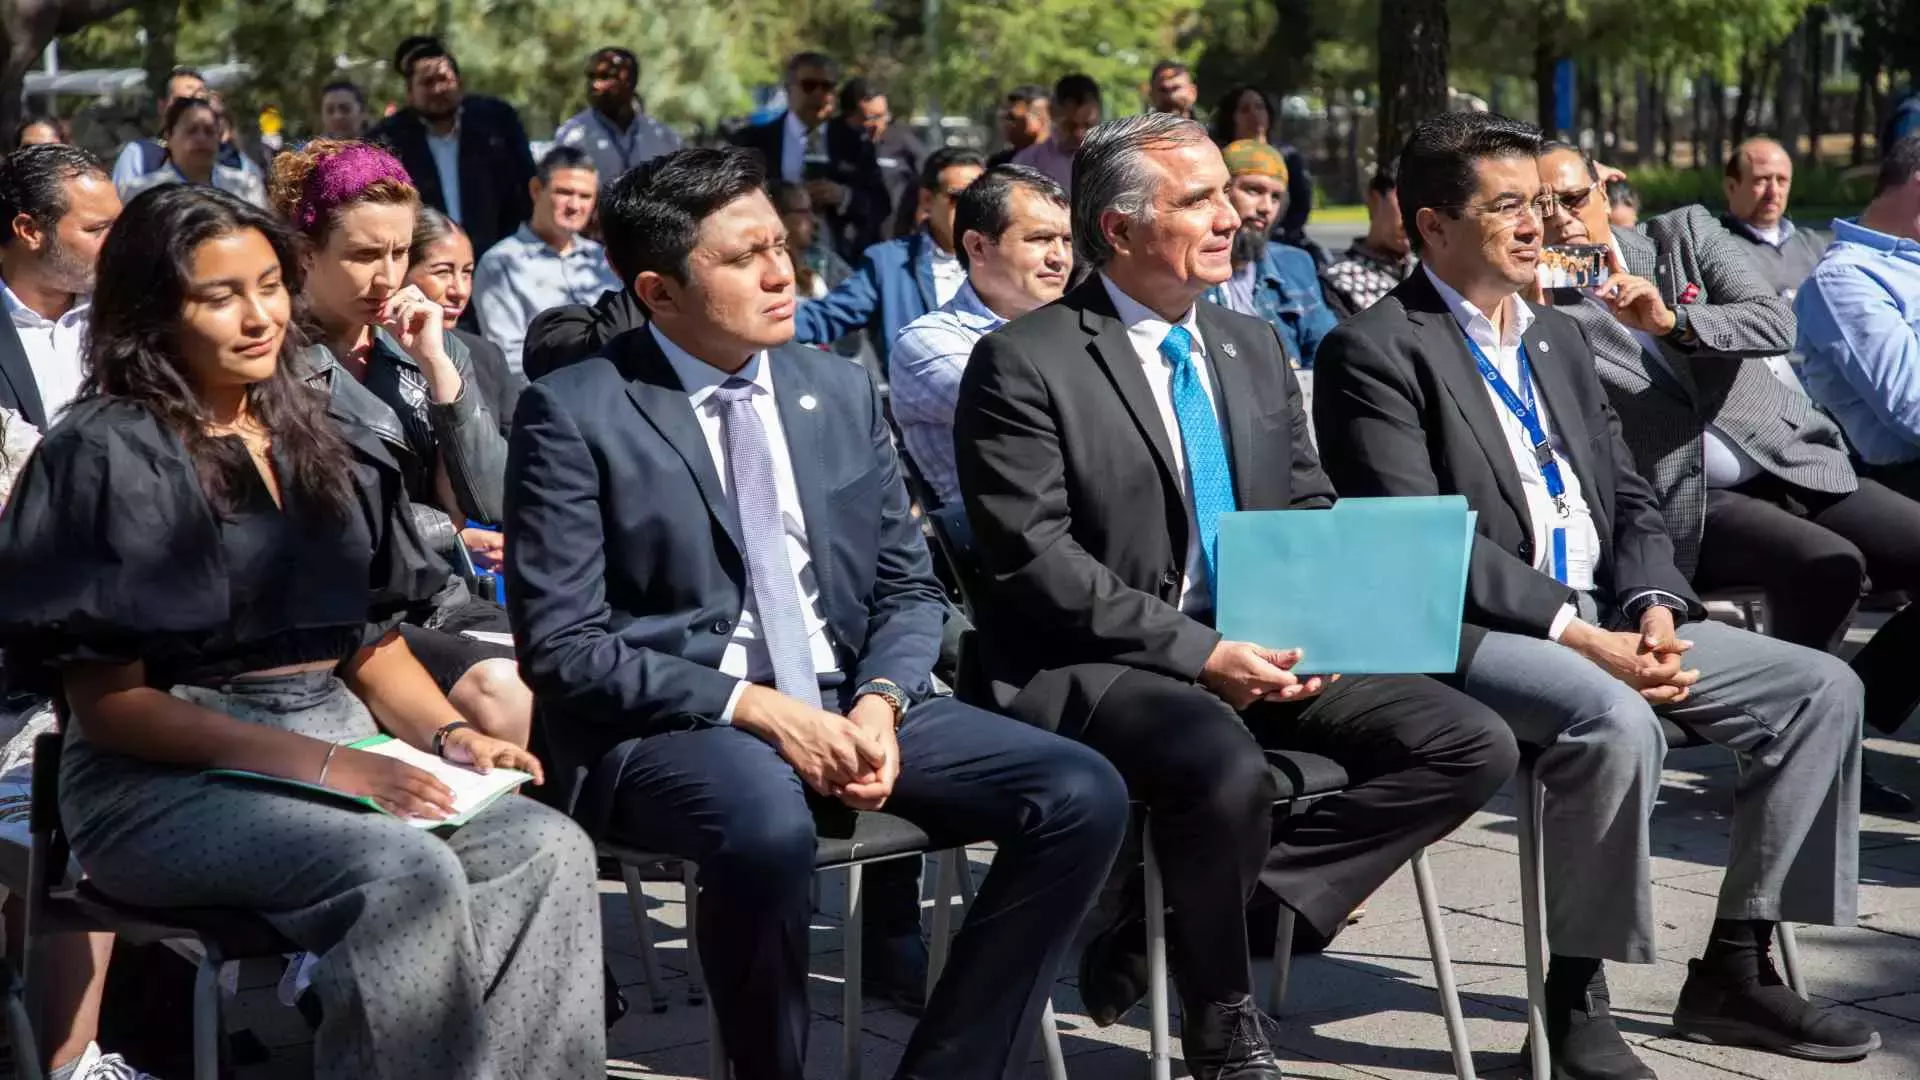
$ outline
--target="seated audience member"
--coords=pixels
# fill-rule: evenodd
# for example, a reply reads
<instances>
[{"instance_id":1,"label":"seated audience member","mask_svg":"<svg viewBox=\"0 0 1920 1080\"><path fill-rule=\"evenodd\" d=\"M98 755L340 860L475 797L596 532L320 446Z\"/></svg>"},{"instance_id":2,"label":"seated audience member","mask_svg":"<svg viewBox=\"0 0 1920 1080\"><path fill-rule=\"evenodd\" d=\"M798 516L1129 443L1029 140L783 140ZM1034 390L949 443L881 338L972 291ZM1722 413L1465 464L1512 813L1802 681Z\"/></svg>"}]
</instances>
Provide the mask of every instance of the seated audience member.
<instances>
[{"instance_id":1,"label":"seated audience member","mask_svg":"<svg viewBox=\"0 0 1920 1080\"><path fill-rule=\"evenodd\" d=\"M1012 163L1031 167L1049 176L1065 190L1071 192L1075 155L1089 132L1101 122L1103 105L1099 85L1086 74L1068 74L1055 83L1049 102L1050 130L1046 138L1027 146L1014 154Z\"/></svg>"},{"instance_id":2,"label":"seated audience member","mask_svg":"<svg viewBox=\"0 0 1920 1080\"><path fill-rule=\"evenodd\" d=\"M70 134L64 121L56 117L44 115L29 115L21 120L14 129L14 135L9 149L18 149L27 146L70 142Z\"/></svg>"},{"instance_id":3,"label":"seated audience member","mask_svg":"<svg viewBox=\"0 0 1920 1080\"><path fill-rule=\"evenodd\" d=\"M1771 138L1753 137L1737 146L1726 162L1724 188L1729 210L1719 219L1740 242L1751 264L1776 295L1790 301L1818 262L1832 239L1824 233L1798 227L1786 216L1794 171L1792 159L1781 145Z\"/></svg>"},{"instance_id":4,"label":"seated audience member","mask_svg":"<svg viewBox=\"0 0 1920 1080\"><path fill-rule=\"evenodd\" d=\"M440 304L447 333L466 346L481 399L498 424L503 438L510 432L513 411L527 380L511 369L500 346L480 335L461 329L457 325L473 295L476 262L471 241L463 229L439 211L423 205L417 211L412 243L409 251L406 283L419 289L429 301Z\"/></svg>"},{"instance_id":5,"label":"seated audience member","mask_svg":"<svg viewBox=\"0 0 1920 1080\"><path fill-rule=\"evenodd\" d=\"M1310 445L1294 376L1269 326L1198 300L1229 277L1232 239L1239 226L1224 160L1199 124L1164 114L1144 114L1099 126L1078 154L1072 222L1080 261L1099 271L1060 299L987 334L976 347L963 378L953 424L959 480L981 563L984 591L977 601L983 671L1012 715L1078 740L1108 756L1152 816L1151 842L1165 872L1170 960L1182 1006L1184 1058L1199 1080L1273 1080L1281 1075L1253 1000L1245 907L1259 886L1292 908L1312 939L1329 940L1368 896L1418 850L1449 833L1498 789L1516 764L1514 742L1496 715L1458 692L1419 676L1366 676L1334 680L1292 674L1301 654L1287 644L1225 641L1213 627L1217 516L1235 510L1326 509L1335 499ZM1080 993L1096 1023L1110 1025L1147 991L1144 913L1135 901L1090 940L1080 967ZM1354 786L1298 813L1275 842L1272 827L1276 787L1262 745L1325 754L1348 770Z\"/></svg>"},{"instance_id":6,"label":"seated audience member","mask_svg":"<svg viewBox=\"0 0 1920 1080\"><path fill-rule=\"evenodd\" d=\"M356 140L364 138L366 109L365 96L359 85L349 79L335 79L322 87L320 100L321 138Z\"/></svg>"},{"instance_id":7,"label":"seated audience member","mask_svg":"<svg viewBox=\"0 0 1920 1080\"><path fill-rule=\"evenodd\" d=\"M954 251L953 226L955 204L963 191L984 171L984 158L975 150L949 146L930 154L921 175L919 200L927 212L925 229L866 248L856 272L822 300L800 303L795 319L795 341L806 344L828 344L863 326L870 332L876 353L884 364L892 343L906 324L953 299L967 278Z\"/></svg>"},{"instance_id":8,"label":"seated audience member","mask_svg":"<svg viewBox=\"0 0 1920 1080\"><path fill-rule=\"evenodd\" d=\"M1242 222L1234 238L1231 278L1208 293L1206 298L1237 313L1257 318L1274 328L1292 367L1310 367L1320 339L1336 325L1336 318L1323 301L1317 263L1309 253L1269 238L1274 224L1283 212L1288 198L1288 170L1279 150L1263 141L1244 140L1228 145L1221 151L1232 179L1228 195Z\"/></svg>"},{"instance_id":9,"label":"seated audience member","mask_svg":"<svg viewBox=\"0 0 1920 1080\"><path fill-rule=\"evenodd\" d=\"M1649 484L1674 547L1674 564L1701 591L1759 587L1766 592L1769 636L1827 652L1837 650L1856 610L1865 575L1880 589L1920 589L1920 504L1855 473L1838 427L1796 387L1775 376L1768 365L1792 344L1794 320L1790 307L1755 273L1738 241L1698 205L1654 217L1641 232L1610 227L1593 163L1567 143L1547 143L1539 162L1540 177L1558 208L1545 219L1545 243L1607 245L1620 267L1600 290L1549 289L1546 300L1579 323L1639 474ZM1865 685L1867 719L1886 728L1897 727L1920 703L1920 675L1910 660L1920 648L1920 606L1884 624L1852 663ZM1862 807L1876 813L1911 811L1911 800L1862 774ZM1685 277L1681 295L1669 303L1653 280L1663 262Z\"/></svg>"},{"instance_id":10,"label":"seated audience member","mask_svg":"<svg viewBox=\"0 0 1920 1080\"><path fill-rule=\"evenodd\" d=\"M1177 60L1163 59L1156 64L1150 73L1147 88L1147 111L1170 114L1187 119L1194 119L1194 107L1197 101L1198 90L1189 66Z\"/></svg>"},{"instance_id":11,"label":"seated audience member","mask_svg":"<svg viewBox=\"0 0 1920 1080\"><path fill-rule=\"evenodd\" d=\"M277 158L273 194L277 210L296 228L307 264L304 293L315 343L301 352L307 383L328 394L334 414L374 432L397 462L410 500L442 509L456 522L498 523L505 468L505 439L482 397L464 344L443 329L444 309L405 281L419 199L403 166L382 148L364 143L317 140ZM413 651L462 713L490 734L524 746L530 729L533 700L518 675L509 647L466 637L464 631L508 633L504 610L489 602L467 599L459 588L449 588L451 599L424 618L430 627L408 622L400 627ZM480 540L483 553L494 543Z\"/></svg>"},{"instance_id":12,"label":"seated audience member","mask_svg":"<svg viewBox=\"0 0 1920 1080\"><path fill-rule=\"evenodd\" d=\"M1008 92L999 115L1002 137L1007 146L988 157L987 164L989 168L1010 163L1015 154L1045 138L1050 128L1050 117L1048 91L1044 87L1033 85L1023 85Z\"/></svg>"},{"instance_id":13,"label":"seated audience member","mask_svg":"<svg viewBox=\"0 0 1920 1080\"><path fill-rule=\"evenodd\" d=\"M511 235L500 240L481 257L474 275L473 303L483 335L500 347L513 371L521 371L523 338L532 317L554 306L588 303L620 285L599 243L580 234L591 222L599 188L596 172L584 149L557 146L542 157L531 185L533 217Z\"/></svg>"},{"instance_id":14,"label":"seated audience member","mask_svg":"<svg viewBox=\"0 0 1920 1080\"><path fill-rule=\"evenodd\" d=\"M204 77L199 71L185 67L173 67L167 76L164 93L156 102L156 119L161 122L162 138L139 138L131 141L121 148L112 170L112 179L118 190L125 193L133 182L146 173L158 168L166 160L166 149L164 145L165 119L173 104L181 99L206 98L208 90Z\"/></svg>"},{"instance_id":15,"label":"seated audience member","mask_svg":"<svg viewBox=\"0 0 1920 1080\"><path fill-rule=\"evenodd\" d=\"M999 851L900 1063L898 1076L953 1078L1009 1075L1024 1064L1055 969L1122 839L1125 791L1109 765L1077 745L931 692L944 603L907 498L878 396L860 367L791 344L793 299L788 245L754 154L729 148L681 150L626 174L610 193L604 232L652 315L651 325L538 382L525 393L513 437L507 543L509 599L526 669L540 692L557 772L586 771L576 813L591 832L696 861L700 876L699 953L734 1070L744 1080L800 1080L806 1048L809 885L817 847L815 817L882 808L954 841L993 840Z\"/></svg>"},{"instance_id":16,"label":"seated audience member","mask_svg":"<svg viewBox=\"0 0 1920 1080\"><path fill-rule=\"evenodd\" d=\"M10 409L31 426L44 432L78 394L84 379L82 356L96 277L95 264L106 235L121 212L122 203L102 164L86 151L64 144L19 149L0 160L0 277L0 296L10 317L0 324L0 406Z\"/></svg>"},{"instance_id":17,"label":"seated audience member","mask_svg":"<svg viewBox=\"0 0 1920 1080\"><path fill-rule=\"evenodd\" d=\"M554 133L554 145L580 148L591 157L602 192L630 168L682 147L681 136L642 108L637 90L639 63L634 53L624 47L603 47L590 57L586 67L588 108L563 121Z\"/></svg>"},{"instance_id":18,"label":"seated audience member","mask_svg":"<svg viewBox=\"0 0 1920 1080\"><path fill-rule=\"evenodd\" d=\"M120 195L127 200L142 192L165 184L189 184L213 187L233 194L257 206L266 207L267 201L265 186L257 172L219 162L221 116L213 103L206 97L176 99L166 110L161 131L164 142L164 159L157 167L120 186Z\"/></svg>"},{"instance_id":19,"label":"seated audience member","mask_svg":"<svg viewBox=\"0 0 1920 1080\"><path fill-rule=\"evenodd\" d=\"M1400 211L1394 163L1382 162L1370 180L1365 199L1369 219L1368 231L1321 273L1324 296L1337 318L1344 320L1368 308L1406 279L1418 263L1412 254Z\"/></svg>"},{"instance_id":20,"label":"seated audience member","mask_svg":"<svg viewBox=\"0 0 1920 1080\"><path fill-rule=\"evenodd\" d=\"M1857 903L1860 680L1837 658L1709 621L1675 561L1654 494L1636 472L1579 327L1560 311L1529 304L1545 218L1557 210L1536 163L1541 137L1531 126L1490 114L1445 114L1418 124L1399 160L1400 204L1423 269L1324 340L1316 370L1315 425L1333 483L1347 497L1463 495L1478 515L1468 580L1460 686L1501 713L1521 742L1541 747L1537 774L1545 788L1546 1031L1556 1076L1652 1080L1614 1025L1603 961L1655 962L1648 826L1665 754L1662 715L1742 755L1727 868L1704 955L1692 961L1672 1018L1684 1036L1820 1060L1860 1059L1880 1044L1867 1024L1799 998L1775 973L1770 951L1776 921L1851 926ZM1650 286L1608 296L1609 312L1628 324L1653 325ZM1692 327L1710 345L1726 324L1703 317Z\"/></svg>"},{"instance_id":21,"label":"seated audience member","mask_svg":"<svg viewBox=\"0 0 1920 1080\"><path fill-rule=\"evenodd\" d=\"M954 464L953 431L954 409L962 377L975 344L990 331L1061 296L1070 279L1073 263L1069 196L1047 176L1025 166L1009 165L994 168L968 186L958 201L953 224L955 250L968 278L950 302L907 325L899 334L889 358L889 405L907 454L942 505L959 505L960 495Z\"/></svg>"},{"instance_id":22,"label":"seated audience member","mask_svg":"<svg viewBox=\"0 0 1920 1080\"><path fill-rule=\"evenodd\" d=\"M1608 219L1610 224L1616 228L1631 229L1638 226L1641 201L1638 193L1626 179L1611 179L1604 182L1605 193L1609 209Z\"/></svg>"},{"instance_id":23,"label":"seated audience member","mask_svg":"<svg viewBox=\"0 0 1920 1080\"><path fill-rule=\"evenodd\" d=\"M1809 395L1840 423L1862 473L1913 498L1920 498L1920 257L1914 253L1920 238L1920 134L1897 142L1883 156L1872 201L1858 218L1835 221L1835 240L1792 302L1798 319L1798 350L1806 358L1800 373Z\"/></svg>"},{"instance_id":24,"label":"seated audience member","mask_svg":"<svg viewBox=\"0 0 1920 1080\"><path fill-rule=\"evenodd\" d=\"M1293 146L1274 142L1273 123L1276 112L1272 98L1258 87L1243 84L1232 89L1220 99L1213 112L1209 132L1216 144L1224 149L1232 143L1247 140L1273 145L1280 154L1285 167L1283 187L1286 196L1270 225L1270 239L1305 250L1315 258L1317 270L1326 254L1304 233L1313 198L1313 182L1307 168L1306 158Z\"/></svg>"},{"instance_id":25,"label":"seated audience member","mask_svg":"<svg viewBox=\"0 0 1920 1080\"><path fill-rule=\"evenodd\" d=\"M386 449L364 427L336 423L301 379L291 313L302 270L295 238L278 220L223 192L177 185L138 197L103 248L84 395L31 458L0 523L0 576L37 587L0 591L0 633L12 672L35 671L63 689L72 711L61 775L61 814L79 863L102 891L136 905L250 909L302 948L320 955L313 983L324 1017L314 1043L314 1075L345 1080L379 1070L414 1076L602 1076L605 1059L600 977L589 962L601 949L592 844L570 821L527 798L505 797L450 834L417 828L401 818L448 816L454 793L420 769L345 745L384 730L414 747L461 763L542 771L531 755L465 725L391 628L407 607L430 596L444 576L414 535L403 486ZM341 797L319 797L298 787L213 778L202 769L240 769L330 789ZM371 798L383 814L341 800ZM366 1022L404 1014L404 1026Z\"/></svg>"},{"instance_id":26,"label":"seated audience member","mask_svg":"<svg viewBox=\"0 0 1920 1080\"><path fill-rule=\"evenodd\" d=\"M821 238L810 196L803 185L795 185L776 180L769 183L768 193L788 233L790 254L794 262L798 300L814 300L823 298L854 274L852 270Z\"/></svg>"}]
</instances>

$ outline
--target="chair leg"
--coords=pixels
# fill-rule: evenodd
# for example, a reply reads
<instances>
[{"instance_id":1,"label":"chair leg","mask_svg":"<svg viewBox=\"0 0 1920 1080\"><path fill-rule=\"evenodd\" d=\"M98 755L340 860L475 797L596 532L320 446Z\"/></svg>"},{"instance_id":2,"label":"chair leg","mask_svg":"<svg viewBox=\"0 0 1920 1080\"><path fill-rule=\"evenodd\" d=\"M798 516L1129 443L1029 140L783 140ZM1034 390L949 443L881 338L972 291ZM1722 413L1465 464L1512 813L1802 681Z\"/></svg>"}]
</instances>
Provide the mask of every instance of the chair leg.
<instances>
[{"instance_id":1,"label":"chair leg","mask_svg":"<svg viewBox=\"0 0 1920 1080\"><path fill-rule=\"evenodd\" d=\"M622 863L621 872L627 894L630 916L634 924L639 957L652 1011L657 1014L666 1012L669 1004L668 996L659 974L641 878L637 867Z\"/></svg>"},{"instance_id":2,"label":"chair leg","mask_svg":"<svg viewBox=\"0 0 1920 1080\"><path fill-rule=\"evenodd\" d=\"M861 1057L860 1052L864 1007L862 976L863 921L862 866L856 863L847 868L847 896L843 927L843 1080L858 1080L861 1072Z\"/></svg>"},{"instance_id":3,"label":"chair leg","mask_svg":"<svg viewBox=\"0 0 1920 1080\"><path fill-rule=\"evenodd\" d=\"M702 965L697 945L697 918L698 872L697 865L689 861L682 861L685 895L685 924L687 947L688 978L687 997L690 1005L701 1005L707 998Z\"/></svg>"},{"instance_id":4,"label":"chair leg","mask_svg":"<svg viewBox=\"0 0 1920 1080\"><path fill-rule=\"evenodd\" d=\"M1544 1019L1545 972L1547 953L1544 922L1544 886L1541 837L1541 820L1543 792L1531 763L1523 761L1516 774L1519 804L1518 822L1521 880L1521 910L1523 926L1523 950L1527 980L1527 1014L1528 1040L1533 1080L1550 1080L1551 1071Z\"/></svg>"},{"instance_id":5,"label":"chair leg","mask_svg":"<svg viewBox=\"0 0 1920 1080\"><path fill-rule=\"evenodd\" d=\"M934 894L927 984L926 991L930 998L948 957L952 928L952 907L955 887L956 849L939 853L935 859Z\"/></svg>"},{"instance_id":6,"label":"chair leg","mask_svg":"<svg viewBox=\"0 0 1920 1080\"><path fill-rule=\"evenodd\" d=\"M1457 1080L1475 1080L1472 1052L1456 987L1449 949L1433 883L1427 849L1422 848L1411 862L1417 894L1436 975L1437 986L1455 1066Z\"/></svg>"},{"instance_id":7,"label":"chair leg","mask_svg":"<svg viewBox=\"0 0 1920 1080\"><path fill-rule=\"evenodd\" d=\"M1796 932L1792 924L1784 921L1777 924L1777 931L1785 977L1790 988L1802 998L1807 998L1807 993L1800 964Z\"/></svg>"},{"instance_id":8,"label":"chair leg","mask_svg":"<svg viewBox=\"0 0 1920 1080\"><path fill-rule=\"evenodd\" d=\"M33 1028L25 995L24 981L10 961L0 959L0 978L4 978L4 986L7 1032L10 1044L14 1076L18 1080L44 1080L45 1073L39 1049L39 1041Z\"/></svg>"},{"instance_id":9,"label":"chair leg","mask_svg":"<svg viewBox=\"0 0 1920 1080\"><path fill-rule=\"evenodd\" d=\"M1041 1020L1040 1037L1048 1080L1067 1080L1067 1072L1054 1009L1050 994L1046 1000Z\"/></svg>"},{"instance_id":10,"label":"chair leg","mask_svg":"<svg viewBox=\"0 0 1920 1080\"><path fill-rule=\"evenodd\" d=\"M1272 955L1272 971L1268 986L1265 1010L1268 1015L1277 1019L1282 1015L1290 983L1291 953L1297 915L1294 910L1285 903L1280 903L1276 919L1276 929Z\"/></svg>"},{"instance_id":11,"label":"chair leg","mask_svg":"<svg viewBox=\"0 0 1920 1080\"><path fill-rule=\"evenodd\" d=\"M1151 1080L1171 1080L1170 1017L1164 889L1153 846L1149 819L1142 845L1144 850L1144 901L1148 939L1150 1027L1149 1062Z\"/></svg>"},{"instance_id":12,"label":"chair leg","mask_svg":"<svg viewBox=\"0 0 1920 1080\"><path fill-rule=\"evenodd\" d=\"M194 991L193 1018L194 1080L219 1080L222 1031L219 977L221 968L215 953L207 952L197 968Z\"/></svg>"},{"instance_id":13,"label":"chair leg","mask_svg":"<svg viewBox=\"0 0 1920 1080\"><path fill-rule=\"evenodd\" d=\"M970 858L965 848L961 848L956 852L959 875L958 887L963 911L970 910L975 898L975 885L972 874Z\"/></svg>"}]
</instances>

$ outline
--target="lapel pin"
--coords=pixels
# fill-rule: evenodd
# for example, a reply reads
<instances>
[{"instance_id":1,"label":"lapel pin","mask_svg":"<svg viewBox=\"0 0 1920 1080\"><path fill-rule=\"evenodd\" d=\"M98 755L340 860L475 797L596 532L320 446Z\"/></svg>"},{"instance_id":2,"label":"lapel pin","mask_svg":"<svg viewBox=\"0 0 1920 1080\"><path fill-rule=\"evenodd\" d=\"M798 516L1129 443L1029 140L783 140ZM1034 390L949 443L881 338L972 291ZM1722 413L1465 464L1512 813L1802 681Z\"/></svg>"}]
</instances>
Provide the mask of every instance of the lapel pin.
<instances>
[{"instance_id":1,"label":"lapel pin","mask_svg":"<svg viewBox=\"0 0 1920 1080\"><path fill-rule=\"evenodd\" d=\"M1227 357L1232 358L1237 356L1236 346L1231 342L1222 342L1220 346L1221 350Z\"/></svg>"},{"instance_id":2,"label":"lapel pin","mask_svg":"<svg viewBox=\"0 0 1920 1080\"><path fill-rule=\"evenodd\" d=\"M816 399L811 393L800 397L798 403L803 410L810 411L814 410L818 404Z\"/></svg>"},{"instance_id":3,"label":"lapel pin","mask_svg":"<svg viewBox=\"0 0 1920 1080\"><path fill-rule=\"evenodd\" d=\"M1542 354L1550 352L1550 344L1544 340L1541 341L1539 347Z\"/></svg>"}]
</instances>

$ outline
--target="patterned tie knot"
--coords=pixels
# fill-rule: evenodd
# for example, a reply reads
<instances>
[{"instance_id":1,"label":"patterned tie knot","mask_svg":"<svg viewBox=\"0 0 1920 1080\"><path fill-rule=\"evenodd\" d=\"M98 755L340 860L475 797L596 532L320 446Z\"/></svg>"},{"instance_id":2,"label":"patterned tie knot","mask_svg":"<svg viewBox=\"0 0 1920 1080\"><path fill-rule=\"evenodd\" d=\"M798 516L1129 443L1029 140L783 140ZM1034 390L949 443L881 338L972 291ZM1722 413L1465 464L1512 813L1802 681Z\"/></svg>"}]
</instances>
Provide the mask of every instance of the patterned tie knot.
<instances>
[{"instance_id":1,"label":"patterned tie knot","mask_svg":"<svg viewBox=\"0 0 1920 1080\"><path fill-rule=\"evenodd\" d=\"M738 377L730 377L713 391L713 397L724 405L729 405L746 402L750 400L756 388L754 383Z\"/></svg>"},{"instance_id":2,"label":"patterned tie knot","mask_svg":"<svg viewBox=\"0 0 1920 1080\"><path fill-rule=\"evenodd\" d=\"M1169 330L1159 346L1159 353L1177 370L1191 363L1191 356L1194 346L1193 336L1185 327L1176 325Z\"/></svg>"}]
</instances>

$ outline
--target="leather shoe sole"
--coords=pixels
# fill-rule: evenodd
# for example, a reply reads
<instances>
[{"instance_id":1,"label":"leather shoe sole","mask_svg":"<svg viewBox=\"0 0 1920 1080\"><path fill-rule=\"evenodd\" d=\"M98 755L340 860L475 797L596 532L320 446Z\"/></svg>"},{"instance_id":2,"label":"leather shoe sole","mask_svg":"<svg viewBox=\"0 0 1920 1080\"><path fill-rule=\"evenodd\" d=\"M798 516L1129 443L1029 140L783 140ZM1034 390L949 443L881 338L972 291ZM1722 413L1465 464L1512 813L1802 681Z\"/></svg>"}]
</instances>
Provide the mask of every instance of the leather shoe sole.
<instances>
[{"instance_id":1,"label":"leather shoe sole","mask_svg":"<svg viewBox=\"0 0 1920 1080\"><path fill-rule=\"evenodd\" d=\"M1790 1057L1819 1062L1845 1062L1858 1060L1878 1049L1883 1041L1877 1031L1864 1043L1852 1046L1840 1046L1802 1042L1754 1023L1721 1017L1690 1017L1676 1014L1674 1018L1677 1031L1687 1039L1704 1044L1762 1049Z\"/></svg>"}]
</instances>

